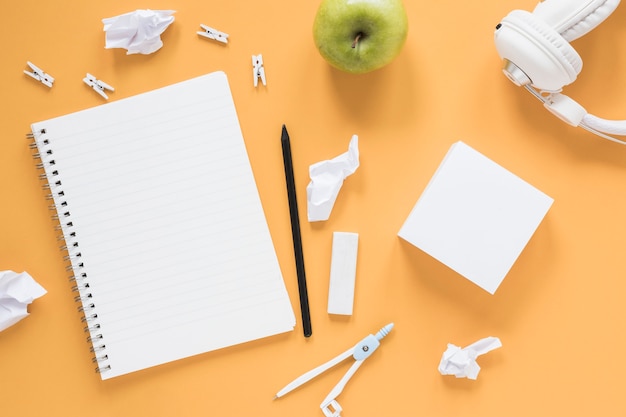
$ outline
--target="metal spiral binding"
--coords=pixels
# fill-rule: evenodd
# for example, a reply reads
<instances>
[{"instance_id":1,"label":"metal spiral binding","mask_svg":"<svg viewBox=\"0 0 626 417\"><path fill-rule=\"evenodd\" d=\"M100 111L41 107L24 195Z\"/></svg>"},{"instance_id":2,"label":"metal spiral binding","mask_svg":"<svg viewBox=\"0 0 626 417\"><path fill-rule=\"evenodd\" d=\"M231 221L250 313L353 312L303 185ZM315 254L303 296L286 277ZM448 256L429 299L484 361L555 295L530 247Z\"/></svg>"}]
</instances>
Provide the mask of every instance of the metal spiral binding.
<instances>
[{"instance_id":1,"label":"metal spiral binding","mask_svg":"<svg viewBox=\"0 0 626 417\"><path fill-rule=\"evenodd\" d=\"M59 232L57 240L64 243L59 247L61 251L66 252L64 259L68 264L66 268L67 272L73 274L68 278L73 284L72 291L77 293L75 300L79 304L78 311L82 314L81 321L86 324L84 331L88 334L87 342L91 344L90 350L94 355L92 361L97 364L95 371L101 373L108 371L112 367L107 363L108 357L97 313L95 311L96 306L94 302L87 276L72 218L71 211L65 199L65 192L56 165L54 152L50 147L51 141L46 130L42 129L26 134L27 138L32 141L29 145L33 159L37 160L36 168L43 171L39 176L39 180L46 182L41 187L47 191L46 199L50 201L49 210L53 212L52 218L57 224L54 229Z\"/></svg>"},{"instance_id":2,"label":"metal spiral binding","mask_svg":"<svg viewBox=\"0 0 626 417\"><path fill-rule=\"evenodd\" d=\"M75 283L84 281L87 277L87 274L84 272L77 276L75 275L70 276L68 279L70 282L71 283Z\"/></svg>"},{"instance_id":3,"label":"metal spiral binding","mask_svg":"<svg viewBox=\"0 0 626 417\"><path fill-rule=\"evenodd\" d=\"M68 251L69 253L69 247L67 244L59 247L63 251ZM77 248L78 246L77 242L73 242L75 243L72 243L71 247Z\"/></svg>"},{"instance_id":4,"label":"metal spiral binding","mask_svg":"<svg viewBox=\"0 0 626 417\"><path fill-rule=\"evenodd\" d=\"M78 307L78 311L86 315L87 313L91 313L95 308L95 304L94 303L90 303L88 304L84 304Z\"/></svg>"},{"instance_id":5,"label":"metal spiral binding","mask_svg":"<svg viewBox=\"0 0 626 417\"><path fill-rule=\"evenodd\" d=\"M88 326L84 327L84 331L87 332L92 332L92 331L100 329L100 324L97 323L91 326Z\"/></svg>"},{"instance_id":6,"label":"metal spiral binding","mask_svg":"<svg viewBox=\"0 0 626 417\"><path fill-rule=\"evenodd\" d=\"M107 348L106 347L104 344L100 344L102 345L92 345L91 349L90 347L90 352L95 353L102 351Z\"/></svg>"},{"instance_id":7,"label":"metal spiral binding","mask_svg":"<svg viewBox=\"0 0 626 417\"><path fill-rule=\"evenodd\" d=\"M81 284L78 284L72 287L72 291L75 292L83 291L89 288L91 288L90 287L89 283L85 283Z\"/></svg>"}]
</instances>

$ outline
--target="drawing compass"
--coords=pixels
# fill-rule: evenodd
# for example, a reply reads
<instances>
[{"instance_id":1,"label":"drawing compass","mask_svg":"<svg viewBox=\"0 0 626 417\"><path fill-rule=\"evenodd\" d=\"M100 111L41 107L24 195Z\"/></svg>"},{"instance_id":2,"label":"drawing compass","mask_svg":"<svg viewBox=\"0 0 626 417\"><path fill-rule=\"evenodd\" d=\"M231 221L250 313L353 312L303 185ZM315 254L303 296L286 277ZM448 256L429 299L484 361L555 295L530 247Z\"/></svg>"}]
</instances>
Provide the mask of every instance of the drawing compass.
<instances>
[{"instance_id":1,"label":"drawing compass","mask_svg":"<svg viewBox=\"0 0 626 417\"><path fill-rule=\"evenodd\" d=\"M277 393L275 398L281 397L314 378L334 366L352 356L355 361L346 373L330 392L322 402L320 407L326 417L340 417L342 408L336 399L341 393L347 383L367 358L380 346L380 342L392 329L394 325L391 323L381 329L374 335L370 334L360 341L354 346L332 359L297 378L282 389Z\"/></svg>"}]
</instances>

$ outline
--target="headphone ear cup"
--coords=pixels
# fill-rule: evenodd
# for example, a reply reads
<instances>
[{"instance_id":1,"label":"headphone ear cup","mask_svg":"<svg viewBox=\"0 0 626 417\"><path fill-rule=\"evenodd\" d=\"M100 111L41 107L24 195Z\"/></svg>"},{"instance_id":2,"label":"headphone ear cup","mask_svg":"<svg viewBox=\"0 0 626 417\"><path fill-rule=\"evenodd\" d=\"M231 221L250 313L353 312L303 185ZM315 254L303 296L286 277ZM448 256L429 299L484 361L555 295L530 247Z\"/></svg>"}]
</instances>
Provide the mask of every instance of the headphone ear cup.
<instances>
[{"instance_id":1,"label":"headphone ear cup","mask_svg":"<svg viewBox=\"0 0 626 417\"><path fill-rule=\"evenodd\" d=\"M501 58L512 63L525 73L530 80L531 85L541 90L552 91L558 91L575 80L582 69L582 59L570 44L554 29L540 19L534 16L529 12L521 10L514 10L507 15L496 28L495 35L496 48Z\"/></svg>"}]
</instances>

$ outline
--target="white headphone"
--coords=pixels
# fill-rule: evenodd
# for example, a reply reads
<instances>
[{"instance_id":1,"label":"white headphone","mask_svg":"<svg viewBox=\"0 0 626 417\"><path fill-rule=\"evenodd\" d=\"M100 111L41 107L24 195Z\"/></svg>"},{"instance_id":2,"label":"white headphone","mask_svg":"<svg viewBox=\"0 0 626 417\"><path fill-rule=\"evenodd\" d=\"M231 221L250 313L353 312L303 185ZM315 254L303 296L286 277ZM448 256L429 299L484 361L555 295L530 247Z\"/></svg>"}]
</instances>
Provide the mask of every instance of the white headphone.
<instances>
[{"instance_id":1,"label":"white headphone","mask_svg":"<svg viewBox=\"0 0 626 417\"><path fill-rule=\"evenodd\" d=\"M626 121L617 121L602 119L588 113L582 106L572 99L560 93L563 87L575 81L582 68L582 59L569 42L586 34L603 22L619 5L620 0L546 0L539 3L532 12L513 10L496 26L495 35L496 48L504 63L503 72L516 85L523 86L542 102L548 110L567 123L573 126L579 126L602 137L622 144L626 143L609 135L626 135Z\"/></svg>"}]
</instances>

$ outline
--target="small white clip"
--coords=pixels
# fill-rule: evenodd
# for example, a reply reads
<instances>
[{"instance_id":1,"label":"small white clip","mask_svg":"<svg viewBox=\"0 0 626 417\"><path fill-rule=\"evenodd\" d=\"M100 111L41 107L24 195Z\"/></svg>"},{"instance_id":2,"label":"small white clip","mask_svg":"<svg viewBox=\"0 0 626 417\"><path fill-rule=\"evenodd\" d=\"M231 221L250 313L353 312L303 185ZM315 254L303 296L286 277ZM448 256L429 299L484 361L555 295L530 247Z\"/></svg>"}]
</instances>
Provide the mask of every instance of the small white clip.
<instances>
[{"instance_id":1,"label":"small white clip","mask_svg":"<svg viewBox=\"0 0 626 417\"><path fill-rule=\"evenodd\" d=\"M197 34L207 38L221 42L227 45L229 35L225 33L203 24L199 24L204 31L198 31Z\"/></svg>"},{"instance_id":2,"label":"small white clip","mask_svg":"<svg viewBox=\"0 0 626 417\"><path fill-rule=\"evenodd\" d=\"M258 85L258 78L260 77L263 85L266 85L266 80L265 73L263 65L263 60L262 53L258 55L252 55L253 72L254 82L254 86L257 87Z\"/></svg>"},{"instance_id":3,"label":"small white clip","mask_svg":"<svg viewBox=\"0 0 626 417\"><path fill-rule=\"evenodd\" d=\"M83 80L88 86L92 87L94 91L95 91L99 94L104 98L108 100L108 97L104 90L114 91L113 87L102 81L97 79L91 74L87 73L85 78Z\"/></svg>"},{"instance_id":4,"label":"small white clip","mask_svg":"<svg viewBox=\"0 0 626 417\"><path fill-rule=\"evenodd\" d=\"M32 73L24 69L24 73L30 76L36 80L49 87L53 87L52 86L54 82L54 78L33 64L31 62L27 61L28 66L32 69Z\"/></svg>"}]
</instances>

